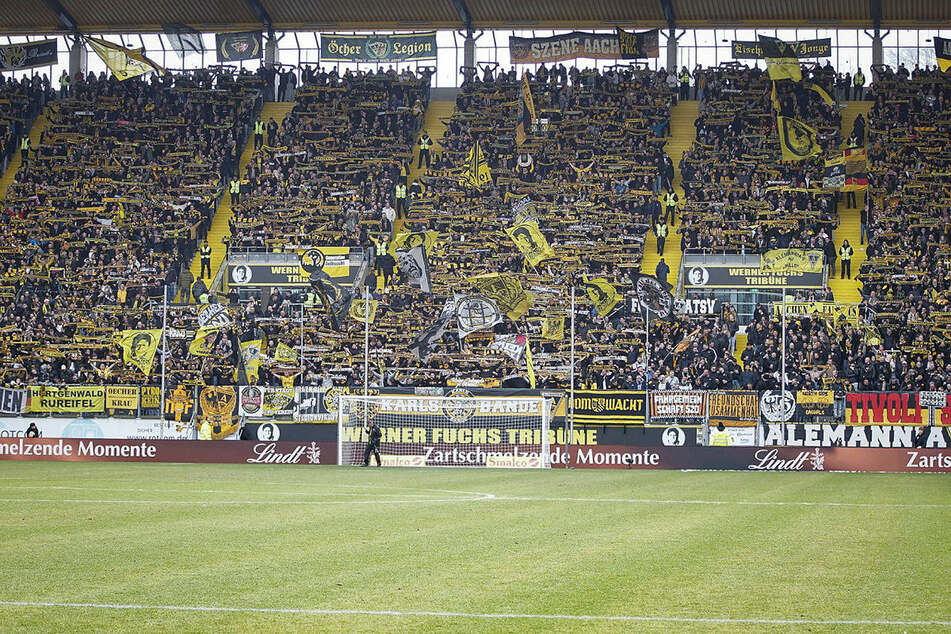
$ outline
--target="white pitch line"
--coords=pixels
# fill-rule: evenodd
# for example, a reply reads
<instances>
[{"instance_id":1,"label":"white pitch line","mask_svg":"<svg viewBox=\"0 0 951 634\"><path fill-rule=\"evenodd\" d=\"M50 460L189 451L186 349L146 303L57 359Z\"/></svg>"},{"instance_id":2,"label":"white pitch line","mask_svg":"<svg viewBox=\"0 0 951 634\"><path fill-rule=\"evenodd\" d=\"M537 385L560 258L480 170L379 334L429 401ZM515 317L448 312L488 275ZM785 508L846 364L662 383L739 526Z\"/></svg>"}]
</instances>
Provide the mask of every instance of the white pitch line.
<instances>
[{"instance_id":1,"label":"white pitch line","mask_svg":"<svg viewBox=\"0 0 951 634\"><path fill-rule=\"evenodd\" d=\"M714 624L797 625L860 625L883 626L951 626L951 621L928 620L853 619L843 620L735 618L617 615L539 614L505 613L471 613L444 611L409 611L387 610L330 609L276 608L148 605L126 604L5 601L0 601L0 606L36 608L68 608L122 610L149 610L162 611L250 613L333 616L379 616L457 618L470 619L510 619L600 621L647 622Z\"/></svg>"},{"instance_id":2,"label":"white pitch line","mask_svg":"<svg viewBox=\"0 0 951 634\"><path fill-rule=\"evenodd\" d=\"M585 498L563 497L538 497L496 496L492 500L505 501L540 501L563 502L598 503L666 504L701 505L739 505L762 506L818 506L845 507L932 508L951 508L950 504L881 503L802 501L785 502L781 501L707 500L674 500L619 498Z\"/></svg>"},{"instance_id":3,"label":"white pitch line","mask_svg":"<svg viewBox=\"0 0 951 634\"><path fill-rule=\"evenodd\" d=\"M341 505L417 504L436 503L453 503L482 501L488 498L474 498L460 497L443 499L435 498L422 498L399 500L386 499L380 500L340 500L336 501L326 500L198 500L100 499L71 499L63 498L59 499L27 498L0 498L0 502L27 503L132 504L140 504L191 505L198 506L215 505L308 506Z\"/></svg>"}]
</instances>

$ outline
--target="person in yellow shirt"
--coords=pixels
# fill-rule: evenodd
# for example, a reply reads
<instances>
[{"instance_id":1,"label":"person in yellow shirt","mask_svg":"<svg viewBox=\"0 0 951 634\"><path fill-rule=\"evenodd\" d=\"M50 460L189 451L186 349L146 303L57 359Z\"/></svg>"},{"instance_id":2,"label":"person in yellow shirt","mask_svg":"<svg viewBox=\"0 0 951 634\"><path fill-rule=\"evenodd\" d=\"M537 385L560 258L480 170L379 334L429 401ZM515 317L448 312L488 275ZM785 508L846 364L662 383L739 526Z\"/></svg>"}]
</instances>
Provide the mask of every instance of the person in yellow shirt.
<instances>
[{"instance_id":1,"label":"person in yellow shirt","mask_svg":"<svg viewBox=\"0 0 951 634\"><path fill-rule=\"evenodd\" d=\"M732 439L730 435L726 430L722 422L717 424L716 432L711 433L710 437L709 446L730 446L732 443Z\"/></svg>"}]
</instances>

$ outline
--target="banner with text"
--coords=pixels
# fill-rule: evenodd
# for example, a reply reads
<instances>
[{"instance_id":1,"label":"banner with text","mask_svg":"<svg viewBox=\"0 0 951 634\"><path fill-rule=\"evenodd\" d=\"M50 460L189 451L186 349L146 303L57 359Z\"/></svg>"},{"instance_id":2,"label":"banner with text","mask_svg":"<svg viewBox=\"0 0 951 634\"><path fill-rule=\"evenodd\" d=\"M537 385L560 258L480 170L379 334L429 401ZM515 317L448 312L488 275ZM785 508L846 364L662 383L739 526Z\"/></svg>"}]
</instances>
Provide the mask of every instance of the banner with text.
<instances>
[{"instance_id":1,"label":"banner with text","mask_svg":"<svg viewBox=\"0 0 951 634\"><path fill-rule=\"evenodd\" d=\"M368 62L392 62L437 59L437 47L435 31L417 33L384 35L348 35L320 34L321 61Z\"/></svg>"}]
</instances>

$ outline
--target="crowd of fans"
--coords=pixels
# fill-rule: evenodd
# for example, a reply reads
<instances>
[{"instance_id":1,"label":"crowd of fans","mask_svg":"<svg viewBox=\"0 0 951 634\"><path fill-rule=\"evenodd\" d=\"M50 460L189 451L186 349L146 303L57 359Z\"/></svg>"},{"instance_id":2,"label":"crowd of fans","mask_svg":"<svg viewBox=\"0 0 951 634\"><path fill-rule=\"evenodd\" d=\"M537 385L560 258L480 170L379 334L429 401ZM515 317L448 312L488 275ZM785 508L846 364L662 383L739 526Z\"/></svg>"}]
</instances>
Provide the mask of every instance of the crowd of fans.
<instances>
[{"instance_id":1,"label":"crowd of fans","mask_svg":"<svg viewBox=\"0 0 951 634\"><path fill-rule=\"evenodd\" d=\"M0 367L3 383L157 383L123 362L110 336L117 330L160 328L161 286L175 284L205 232L219 197L235 174L240 150L254 127L263 131L238 192L232 189L231 253L343 246L375 257L366 292L380 304L369 330L369 381L372 386L521 385L533 373L539 387L568 387L570 333L552 333L551 322L571 323L571 288L575 288L576 386L605 389L773 389L781 383L781 324L767 303L756 307L740 364L732 354L737 312L727 303L715 314L646 321L632 301L647 233L664 212L657 198L673 188L673 166L664 151L672 104L685 94L681 79L645 69L567 70L561 65L526 74L537 116L524 139L523 77L488 66L467 76L424 170L415 159L423 117L429 98L429 75L390 71L355 73L308 69L299 82L202 71L127 83L90 75L70 84L68 97L54 103L40 145L29 150L5 202L9 244L0 253ZM797 389L942 389L949 384L949 218L943 146L948 142L947 86L935 72L917 70L908 78L877 67L868 135L871 188L863 218L869 258L858 275L864 286L860 321L794 317L787 320L787 385ZM826 154L842 146L839 109L828 94L842 95L844 79L828 66L805 69L803 83L770 82L762 70L726 65L692 73L699 104L695 143L681 161L685 198L676 214L664 214L681 235L682 250L759 253L780 247L815 249L834 260L840 200L821 186ZM169 313L169 383L363 385L363 322L344 315L330 316L305 286L249 298L233 289L222 301L228 324L208 355L188 352L203 307L174 307ZM472 278L497 272L514 276L534 298L525 316L459 339L450 328L422 359L410 347L415 336L436 321L448 300L477 292ZM46 84L23 81L0 86L0 114L15 145L50 92ZM805 161L782 163L776 131L777 112L817 128L824 153ZM556 256L532 266L504 230L525 220L535 220ZM433 291L415 288L394 261L396 246L424 243ZM583 289L589 278L603 278L621 297L613 311L601 316ZM497 335L527 334L534 367L491 347ZM282 122L255 120L263 97L294 98L294 108ZM492 173L482 188L465 181L471 151L477 143ZM242 342L260 341L262 367L249 372L238 356ZM829 289L798 294L799 300L834 300Z\"/></svg>"},{"instance_id":2,"label":"crowd of fans","mask_svg":"<svg viewBox=\"0 0 951 634\"><path fill-rule=\"evenodd\" d=\"M24 159L4 201L7 240L0 256L2 283L7 292L0 302L0 367L5 384L58 383L143 382L142 373L121 362L111 335L119 330L161 328L162 285L174 286L196 243L209 225L223 181L233 169L259 102L258 77L194 72L120 82L104 74L79 77L70 83L67 98L50 103L48 124L35 148L23 152Z\"/></svg>"}]
</instances>

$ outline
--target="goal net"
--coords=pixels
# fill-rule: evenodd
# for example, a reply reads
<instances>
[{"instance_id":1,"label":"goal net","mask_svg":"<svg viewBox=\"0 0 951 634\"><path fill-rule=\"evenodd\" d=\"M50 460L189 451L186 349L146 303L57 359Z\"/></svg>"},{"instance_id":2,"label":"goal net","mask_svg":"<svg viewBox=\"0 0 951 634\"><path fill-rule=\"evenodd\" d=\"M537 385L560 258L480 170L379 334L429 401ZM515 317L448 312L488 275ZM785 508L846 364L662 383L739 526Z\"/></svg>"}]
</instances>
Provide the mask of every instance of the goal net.
<instances>
[{"instance_id":1,"label":"goal net","mask_svg":"<svg viewBox=\"0 0 951 634\"><path fill-rule=\"evenodd\" d=\"M438 466L518 468L550 468L549 437L551 404L543 397L478 397L462 394L445 396L403 395L375 396L341 396L338 409L338 464L343 465L362 465L369 442L369 422L373 422L381 431L379 450L383 466Z\"/></svg>"}]
</instances>

